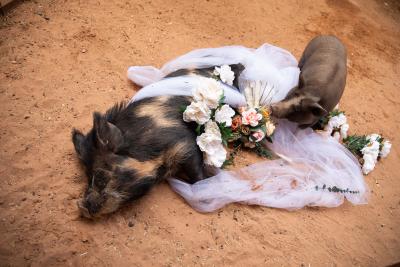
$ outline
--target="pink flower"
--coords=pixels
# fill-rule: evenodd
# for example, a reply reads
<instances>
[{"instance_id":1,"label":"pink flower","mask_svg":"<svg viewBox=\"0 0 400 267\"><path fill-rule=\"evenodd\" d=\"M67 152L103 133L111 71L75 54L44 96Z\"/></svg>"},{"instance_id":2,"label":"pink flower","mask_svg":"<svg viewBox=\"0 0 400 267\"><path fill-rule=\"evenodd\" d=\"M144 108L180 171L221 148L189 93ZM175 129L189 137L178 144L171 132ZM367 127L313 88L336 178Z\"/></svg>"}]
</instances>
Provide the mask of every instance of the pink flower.
<instances>
[{"instance_id":1,"label":"pink flower","mask_svg":"<svg viewBox=\"0 0 400 267\"><path fill-rule=\"evenodd\" d=\"M252 135L251 135L253 140L255 141L253 142L258 142L262 140L265 136L265 133L261 130L257 130L257 131L252 133Z\"/></svg>"},{"instance_id":2,"label":"pink flower","mask_svg":"<svg viewBox=\"0 0 400 267\"><path fill-rule=\"evenodd\" d=\"M253 127L257 126L259 121L262 119L262 115L258 113L257 112L254 108L252 108L250 109L242 112L242 124L246 125L250 125Z\"/></svg>"}]
</instances>

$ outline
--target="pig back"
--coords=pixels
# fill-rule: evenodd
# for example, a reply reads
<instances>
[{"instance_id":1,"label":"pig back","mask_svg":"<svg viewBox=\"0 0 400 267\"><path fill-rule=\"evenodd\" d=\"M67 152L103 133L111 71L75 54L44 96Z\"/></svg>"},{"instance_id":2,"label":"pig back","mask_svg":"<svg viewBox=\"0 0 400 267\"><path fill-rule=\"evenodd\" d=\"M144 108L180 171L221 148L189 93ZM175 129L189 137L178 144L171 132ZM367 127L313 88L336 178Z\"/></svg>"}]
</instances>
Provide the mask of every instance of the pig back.
<instances>
[{"instance_id":1,"label":"pig back","mask_svg":"<svg viewBox=\"0 0 400 267\"><path fill-rule=\"evenodd\" d=\"M116 125L122 132L124 136L124 152L128 154L132 157L142 161L151 160L159 157L169 149L179 143L184 143L189 145L195 147L195 143L196 135L192 125L184 122L182 116L181 108L190 104L190 98L183 96L162 96L160 97L153 97L144 99L130 103L125 110L108 120Z\"/></svg>"}]
</instances>

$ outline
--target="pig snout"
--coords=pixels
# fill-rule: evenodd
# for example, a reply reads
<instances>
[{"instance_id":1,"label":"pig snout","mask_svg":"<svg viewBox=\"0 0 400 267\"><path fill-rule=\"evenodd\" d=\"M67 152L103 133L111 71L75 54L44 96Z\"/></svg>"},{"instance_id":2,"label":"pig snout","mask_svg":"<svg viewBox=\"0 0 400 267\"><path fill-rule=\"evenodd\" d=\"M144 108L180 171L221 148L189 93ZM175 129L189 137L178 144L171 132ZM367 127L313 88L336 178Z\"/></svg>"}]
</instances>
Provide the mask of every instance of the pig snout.
<instances>
[{"instance_id":1,"label":"pig snout","mask_svg":"<svg viewBox=\"0 0 400 267\"><path fill-rule=\"evenodd\" d=\"M80 211L82 216L86 218L91 219L92 217L89 212L87 208L84 205L84 200L82 199L77 201L77 205Z\"/></svg>"},{"instance_id":2,"label":"pig snout","mask_svg":"<svg viewBox=\"0 0 400 267\"><path fill-rule=\"evenodd\" d=\"M80 209L82 216L86 217L87 218L94 218L99 212L103 204L104 200L100 194L94 190L89 189L88 193L86 195L83 199L79 200L77 204L79 209Z\"/></svg>"}]
</instances>

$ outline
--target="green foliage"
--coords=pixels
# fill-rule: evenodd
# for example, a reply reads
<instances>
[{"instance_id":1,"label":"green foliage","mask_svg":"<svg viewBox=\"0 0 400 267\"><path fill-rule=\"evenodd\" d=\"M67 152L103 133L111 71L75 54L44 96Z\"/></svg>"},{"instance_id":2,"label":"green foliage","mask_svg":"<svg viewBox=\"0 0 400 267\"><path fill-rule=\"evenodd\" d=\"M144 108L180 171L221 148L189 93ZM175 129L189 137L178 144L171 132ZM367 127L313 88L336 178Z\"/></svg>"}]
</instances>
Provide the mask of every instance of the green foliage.
<instances>
[{"instance_id":1,"label":"green foliage","mask_svg":"<svg viewBox=\"0 0 400 267\"><path fill-rule=\"evenodd\" d=\"M228 145L228 141L229 143L233 138L234 136L231 128L230 127L226 127L225 122L224 123L218 124L221 134L223 144L226 146Z\"/></svg>"},{"instance_id":2,"label":"green foliage","mask_svg":"<svg viewBox=\"0 0 400 267\"><path fill-rule=\"evenodd\" d=\"M224 104L225 98L224 93L219 100L219 104L218 108L219 108Z\"/></svg>"},{"instance_id":3,"label":"green foliage","mask_svg":"<svg viewBox=\"0 0 400 267\"><path fill-rule=\"evenodd\" d=\"M272 152L264 147L259 143L255 143L255 150L258 156L270 159L272 159L273 154L272 153Z\"/></svg>"},{"instance_id":4,"label":"green foliage","mask_svg":"<svg viewBox=\"0 0 400 267\"><path fill-rule=\"evenodd\" d=\"M366 137L365 135L360 136L358 135L351 135L344 139L343 142L344 146L354 154L361 156L362 156L361 149L363 149L369 142Z\"/></svg>"},{"instance_id":5,"label":"green foliage","mask_svg":"<svg viewBox=\"0 0 400 267\"><path fill-rule=\"evenodd\" d=\"M340 114L345 114L345 112L343 111L338 110L340 109L336 109L332 111L328 114L328 118L330 118L336 116Z\"/></svg>"},{"instance_id":6,"label":"green foliage","mask_svg":"<svg viewBox=\"0 0 400 267\"><path fill-rule=\"evenodd\" d=\"M198 124L195 131L197 132L195 133L199 136L202 132L202 125Z\"/></svg>"},{"instance_id":7,"label":"green foliage","mask_svg":"<svg viewBox=\"0 0 400 267\"><path fill-rule=\"evenodd\" d=\"M187 106L180 106L179 109L180 112L183 113L184 113L185 109L186 111Z\"/></svg>"},{"instance_id":8,"label":"green foliage","mask_svg":"<svg viewBox=\"0 0 400 267\"><path fill-rule=\"evenodd\" d=\"M343 193L358 194L361 192L359 191L349 190L349 188L346 189L342 189L336 186L330 187L326 186L326 184L325 183L322 187L318 186L319 185L315 186L315 190L318 191L323 191L328 190L326 191L337 193Z\"/></svg>"},{"instance_id":9,"label":"green foliage","mask_svg":"<svg viewBox=\"0 0 400 267\"><path fill-rule=\"evenodd\" d=\"M234 145L233 150L229 155L229 158L225 160L222 166L222 168L224 168L231 165L234 165L234 160L236 156L240 150L242 146L242 143L240 142L238 142Z\"/></svg>"},{"instance_id":10,"label":"green foliage","mask_svg":"<svg viewBox=\"0 0 400 267\"><path fill-rule=\"evenodd\" d=\"M319 120L313 127L314 130L323 130L324 128L327 124L330 118L331 118L340 114L345 114L345 112L343 111L338 110L340 109L336 109L332 111L325 116L321 117Z\"/></svg>"}]
</instances>

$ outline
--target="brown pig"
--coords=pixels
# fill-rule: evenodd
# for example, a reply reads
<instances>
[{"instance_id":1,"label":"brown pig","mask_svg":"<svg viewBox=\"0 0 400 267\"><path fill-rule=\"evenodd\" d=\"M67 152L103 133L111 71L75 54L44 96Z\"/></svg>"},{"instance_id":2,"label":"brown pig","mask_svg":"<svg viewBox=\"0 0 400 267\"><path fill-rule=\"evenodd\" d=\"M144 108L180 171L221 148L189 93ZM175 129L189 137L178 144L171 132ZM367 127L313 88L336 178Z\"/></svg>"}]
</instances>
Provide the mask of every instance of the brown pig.
<instances>
[{"instance_id":1,"label":"brown pig","mask_svg":"<svg viewBox=\"0 0 400 267\"><path fill-rule=\"evenodd\" d=\"M285 99L271 106L272 116L279 118L285 118L291 121L298 123L301 128L312 126L323 116L332 110L339 102L344 90L346 82L347 71L346 60L347 62L346 48L338 38L334 36L322 35L314 38L307 46L303 53L299 63L300 72L299 82L298 86L292 89L285 98Z\"/></svg>"},{"instance_id":2,"label":"brown pig","mask_svg":"<svg viewBox=\"0 0 400 267\"><path fill-rule=\"evenodd\" d=\"M153 185L167 177L178 176L192 183L205 178L205 173L202 153L196 143L195 124L183 122L181 107L189 105L192 99L182 96L164 96L148 98L133 103L116 105L107 111L105 115L94 112L93 128L85 135L74 129L72 133L72 140L79 158L84 165L88 179L88 185L83 198L78 204L83 216L90 218L113 212L123 204L143 196Z\"/></svg>"}]
</instances>

